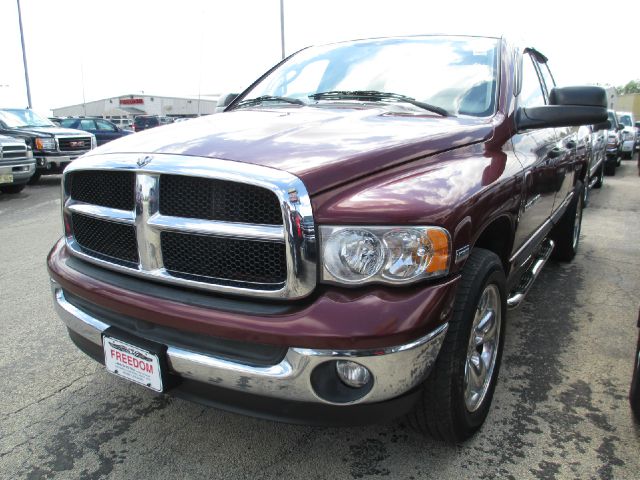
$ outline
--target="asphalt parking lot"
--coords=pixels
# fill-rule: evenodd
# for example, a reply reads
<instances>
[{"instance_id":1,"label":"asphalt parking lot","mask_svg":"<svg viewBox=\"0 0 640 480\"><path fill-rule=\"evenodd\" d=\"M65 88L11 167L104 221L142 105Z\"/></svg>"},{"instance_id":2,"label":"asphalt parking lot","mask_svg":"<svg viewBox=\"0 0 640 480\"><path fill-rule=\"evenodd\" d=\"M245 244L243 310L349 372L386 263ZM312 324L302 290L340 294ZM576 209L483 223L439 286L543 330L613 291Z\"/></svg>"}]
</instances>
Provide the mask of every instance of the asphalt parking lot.
<instances>
[{"instance_id":1,"label":"asphalt parking lot","mask_svg":"<svg viewBox=\"0 0 640 480\"><path fill-rule=\"evenodd\" d=\"M19 195L0 195L0 379L0 478L101 478L340 479L385 477L394 479L529 478L637 478L640 474L640 425L633 422L627 399L637 332L635 325L640 299L640 180L635 162L625 161L614 177L607 177L602 189L592 191L589 209L585 210L580 253L572 264L548 264L521 309L510 312L502 372L488 423L474 439L460 446L448 446L419 436L401 422L357 428L324 428L287 425L249 418L166 397L157 397L143 388L117 379L76 349L53 310L45 265L46 254L61 232L58 176L45 178Z\"/></svg>"}]
</instances>

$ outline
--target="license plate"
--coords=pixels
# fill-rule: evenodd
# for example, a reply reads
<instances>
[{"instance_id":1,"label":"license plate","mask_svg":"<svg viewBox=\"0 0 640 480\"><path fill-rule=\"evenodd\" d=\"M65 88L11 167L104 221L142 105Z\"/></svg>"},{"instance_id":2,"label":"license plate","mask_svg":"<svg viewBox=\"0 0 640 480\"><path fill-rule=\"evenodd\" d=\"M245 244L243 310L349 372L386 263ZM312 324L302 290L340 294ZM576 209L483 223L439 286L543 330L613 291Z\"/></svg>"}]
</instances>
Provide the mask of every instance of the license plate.
<instances>
[{"instance_id":1,"label":"license plate","mask_svg":"<svg viewBox=\"0 0 640 480\"><path fill-rule=\"evenodd\" d=\"M105 366L109 372L133 382L144 386L158 392L163 392L163 387L162 378L159 359L157 355L146 350L130 344L121 340L104 335L103 338L103 345L105 357Z\"/></svg>"},{"instance_id":2,"label":"license plate","mask_svg":"<svg viewBox=\"0 0 640 480\"><path fill-rule=\"evenodd\" d=\"M7 183L13 183L13 175L11 174L0 174L0 184Z\"/></svg>"}]
</instances>

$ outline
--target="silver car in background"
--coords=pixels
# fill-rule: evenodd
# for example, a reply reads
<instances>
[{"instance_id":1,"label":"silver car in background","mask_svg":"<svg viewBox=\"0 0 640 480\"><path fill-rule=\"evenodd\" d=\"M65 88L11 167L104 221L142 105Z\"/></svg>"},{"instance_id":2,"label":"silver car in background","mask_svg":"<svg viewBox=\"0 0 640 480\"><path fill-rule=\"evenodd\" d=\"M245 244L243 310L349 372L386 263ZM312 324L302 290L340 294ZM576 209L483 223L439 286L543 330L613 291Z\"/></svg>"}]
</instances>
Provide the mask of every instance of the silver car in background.
<instances>
[{"instance_id":1,"label":"silver car in background","mask_svg":"<svg viewBox=\"0 0 640 480\"><path fill-rule=\"evenodd\" d=\"M638 134L637 128L635 126L635 120L632 112L618 112L617 117L620 123L624 126L624 130L622 130L622 142L621 153L623 158L627 159L631 159L635 150Z\"/></svg>"}]
</instances>

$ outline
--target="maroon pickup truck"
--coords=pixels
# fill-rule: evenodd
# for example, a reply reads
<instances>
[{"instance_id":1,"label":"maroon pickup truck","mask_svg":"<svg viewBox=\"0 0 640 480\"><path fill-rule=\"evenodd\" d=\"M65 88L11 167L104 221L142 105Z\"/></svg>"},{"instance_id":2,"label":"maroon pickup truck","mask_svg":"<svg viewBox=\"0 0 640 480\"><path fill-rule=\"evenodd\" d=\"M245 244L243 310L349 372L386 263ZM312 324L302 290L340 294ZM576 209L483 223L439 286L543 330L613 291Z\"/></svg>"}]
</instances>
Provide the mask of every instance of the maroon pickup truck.
<instances>
[{"instance_id":1,"label":"maroon pickup truck","mask_svg":"<svg viewBox=\"0 0 640 480\"><path fill-rule=\"evenodd\" d=\"M234 100L223 113L147 131L111 142L68 166L63 179L64 235L47 257L55 304L73 342L114 374L149 388L238 412L287 421L332 424L380 421L405 414L417 429L452 442L468 438L483 424L491 403L502 354L507 308L519 305L549 256L571 261L578 247L586 166L584 158L576 155L577 126L607 121L605 90L595 87L556 87L544 55L501 38L419 36L355 41L305 49L279 63Z\"/></svg>"}]
</instances>

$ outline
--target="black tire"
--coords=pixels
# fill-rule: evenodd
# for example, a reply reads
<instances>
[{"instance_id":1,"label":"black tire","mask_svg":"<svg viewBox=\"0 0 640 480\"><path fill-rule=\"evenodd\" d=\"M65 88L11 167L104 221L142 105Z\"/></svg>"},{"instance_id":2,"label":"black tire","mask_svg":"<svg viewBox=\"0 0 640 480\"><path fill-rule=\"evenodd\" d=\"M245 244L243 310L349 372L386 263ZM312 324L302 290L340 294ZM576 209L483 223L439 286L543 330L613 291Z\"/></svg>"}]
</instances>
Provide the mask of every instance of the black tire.
<instances>
[{"instance_id":1,"label":"black tire","mask_svg":"<svg viewBox=\"0 0 640 480\"><path fill-rule=\"evenodd\" d=\"M615 176L616 168L616 164L614 161L610 161L612 162L606 161L604 169L604 173L609 176Z\"/></svg>"},{"instance_id":2,"label":"black tire","mask_svg":"<svg viewBox=\"0 0 640 480\"><path fill-rule=\"evenodd\" d=\"M597 180L594 185L593 188L597 189L601 188L604 182L604 161L599 168L597 174Z\"/></svg>"},{"instance_id":3,"label":"black tire","mask_svg":"<svg viewBox=\"0 0 640 480\"><path fill-rule=\"evenodd\" d=\"M40 172L36 170L36 171L30 179L29 178L28 184L31 185L35 185L39 180L42 175L41 172Z\"/></svg>"},{"instance_id":4,"label":"black tire","mask_svg":"<svg viewBox=\"0 0 640 480\"><path fill-rule=\"evenodd\" d=\"M434 438L454 443L463 441L471 437L483 424L489 411L498 376L505 335L506 303L506 281L502 263L496 253L476 247L472 252L464 267L447 333L440 352L432 371L424 384L421 397L414 409L408 416L408 422L415 429ZM485 393L478 398L479 404L472 410L468 408L465 398L465 375L469 349L472 328L481 297L488 290L499 293L496 304L501 306L497 318L497 334L495 361L484 383Z\"/></svg>"},{"instance_id":5,"label":"black tire","mask_svg":"<svg viewBox=\"0 0 640 480\"><path fill-rule=\"evenodd\" d=\"M637 345L636 353L634 359L634 367L629 398L632 410L635 416L637 421L640 422L640 336L639 334Z\"/></svg>"},{"instance_id":6,"label":"black tire","mask_svg":"<svg viewBox=\"0 0 640 480\"><path fill-rule=\"evenodd\" d=\"M560 220L555 226L551 233L551 237L555 243L553 255L556 260L566 262L572 261L578 251L582 219L583 197L583 188L585 188L581 182L578 182L575 189L575 193L570 204Z\"/></svg>"},{"instance_id":7,"label":"black tire","mask_svg":"<svg viewBox=\"0 0 640 480\"><path fill-rule=\"evenodd\" d=\"M21 192L25 187L27 185L23 184L18 184L20 185L14 185L0 186L0 192L4 193L5 194L17 194Z\"/></svg>"}]
</instances>

